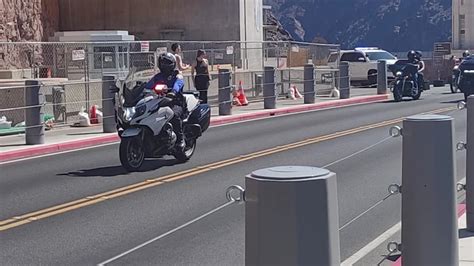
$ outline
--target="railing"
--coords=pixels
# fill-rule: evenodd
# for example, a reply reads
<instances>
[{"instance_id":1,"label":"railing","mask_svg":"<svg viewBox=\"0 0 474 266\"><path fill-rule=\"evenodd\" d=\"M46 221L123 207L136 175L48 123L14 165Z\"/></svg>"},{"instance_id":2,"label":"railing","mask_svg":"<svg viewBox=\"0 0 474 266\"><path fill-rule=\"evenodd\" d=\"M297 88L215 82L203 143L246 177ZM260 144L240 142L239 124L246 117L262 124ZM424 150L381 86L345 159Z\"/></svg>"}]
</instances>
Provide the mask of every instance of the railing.
<instances>
[{"instance_id":1,"label":"railing","mask_svg":"<svg viewBox=\"0 0 474 266\"><path fill-rule=\"evenodd\" d=\"M219 42L203 41L179 41L153 40L155 41L111 42L0 42L0 50L9 51L9 55L2 64L0 69L11 70L20 70L29 69L21 74L29 78L43 78L50 77L65 78L73 80L90 80L99 78L105 74L118 74L129 71L133 67L140 69L156 69L158 55L167 51L171 52L172 43L179 43L182 49L181 53L184 63L189 64L194 63L198 49L206 49L211 71L217 71L220 66L229 67L234 71L238 69L245 70L259 70L265 65L270 65L279 68L302 66L309 61L317 65L325 65L331 52L338 52L340 49L338 45L319 44L298 42L246 42L224 41Z\"/></svg>"},{"instance_id":2,"label":"railing","mask_svg":"<svg viewBox=\"0 0 474 266\"><path fill-rule=\"evenodd\" d=\"M113 95L104 98L108 91L108 86L104 86L104 77L112 78L114 82L120 78L114 75L105 75L100 79L83 81L79 80L75 81L63 79L59 80L53 79L38 79L36 84L25 85L21 80L13 84L0 85L0 116L4 116L15 125L19 125L25 129L37 127L41 128L46 126L37 117L35 124L22 125L26 114L35 109L37 115L44 114L51 125L53 121L55 127L70 126L80 122L79 112L84 110L87 114L93 105L104 112L103 103L113 102ZM298 90L305 98L304 103L314 103L316 97L327 97L335 90L349 92L349 88L339 88L339 70L325 67L316 68L311 64L304 67L298 67L274 69L268 74L269 81L264 81L265 71L260 71L221 69L219 73L211 74L210 86L208 90L209 105L213 108L219 108L220 115L230 115L233 104L233 95L240 89L238 84L242 84L242 89L247 96L250 104L262 102L267 106L267 101L273 99L275 105L277 101L287 99L292 97L291 91ZM37 97L36 104L31 104L27 102L24 96L32 88L37 88L36 93L33 97ZM195 91L192 85L191 77L185 74L185 91ZM142 72L146 74L139 79L146 82L155 72L151 70ZM229 109L225 112L220 111L224 105ZM226 84L219 87L219 83ZM108 120L111 117L103 117Z\"/></svg>"}]
</instances>

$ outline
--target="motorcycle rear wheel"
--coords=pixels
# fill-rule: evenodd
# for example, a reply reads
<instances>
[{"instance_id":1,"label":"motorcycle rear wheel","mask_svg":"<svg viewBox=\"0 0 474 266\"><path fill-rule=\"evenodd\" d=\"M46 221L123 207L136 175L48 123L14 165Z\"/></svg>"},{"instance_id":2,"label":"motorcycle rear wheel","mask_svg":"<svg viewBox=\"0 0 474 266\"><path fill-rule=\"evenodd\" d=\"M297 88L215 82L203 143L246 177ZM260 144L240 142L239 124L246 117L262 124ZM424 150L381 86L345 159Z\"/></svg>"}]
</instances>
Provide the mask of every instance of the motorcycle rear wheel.
<instances>
[{"instance_id":1,"label":"motorcycle rear wheel","mask_svg":"<svg viewBox=\"0 0 474 266\"><path fill-rule=\"evenodd\" d=\"M140 171L139 170L143 164L145 157L145 152L143 148L141 138L137 136L132 138L126 138L122 139L120 144L119 151L120 160L122 165L127 171L132 172Z\"/></svg>"},{"instance_id":2,"label":"motorcycle rear wheel","mask_svg":"<svg viewBox=\"0 0 474 266\"><path fill-rule=\"evenodd\" d=\"M174 157L180 162L185 162L189 160L191 158L195 151L196 147L196 139L186 139L186 143L185 148L181 151L177 151L174 153Z\"/></svg>"}]
</instances>

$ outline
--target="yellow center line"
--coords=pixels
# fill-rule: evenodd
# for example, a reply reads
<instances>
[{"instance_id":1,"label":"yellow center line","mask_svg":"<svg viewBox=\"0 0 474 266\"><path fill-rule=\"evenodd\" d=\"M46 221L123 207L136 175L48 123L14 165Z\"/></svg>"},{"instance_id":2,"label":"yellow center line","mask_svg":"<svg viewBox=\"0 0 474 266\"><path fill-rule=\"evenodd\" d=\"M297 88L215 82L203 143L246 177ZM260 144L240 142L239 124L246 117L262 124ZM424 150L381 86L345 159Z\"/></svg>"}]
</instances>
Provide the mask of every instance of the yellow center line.
<instances>
[{"instance_id":1,"label":"yellow center line","mask_svg":"<svg viewBox=\"0 0 474 266\"><path fill-rule=\"evenodd\" d=\"M239 156L229 159L212 163L207 165L197 167L161 177L151 179L98 194L51 207L0 221L0 231L4 231L16 227L35 221L64 213L112 199L161 185L204 173L258 158L289 150L322 142L386 126L396 124L402 122L404 118L398 118L360 127L325 135L267 149L249 154ZM434 114L447 112L457 109L452 107L435 110L423 114Z\"/></svg>"}]
</instances>

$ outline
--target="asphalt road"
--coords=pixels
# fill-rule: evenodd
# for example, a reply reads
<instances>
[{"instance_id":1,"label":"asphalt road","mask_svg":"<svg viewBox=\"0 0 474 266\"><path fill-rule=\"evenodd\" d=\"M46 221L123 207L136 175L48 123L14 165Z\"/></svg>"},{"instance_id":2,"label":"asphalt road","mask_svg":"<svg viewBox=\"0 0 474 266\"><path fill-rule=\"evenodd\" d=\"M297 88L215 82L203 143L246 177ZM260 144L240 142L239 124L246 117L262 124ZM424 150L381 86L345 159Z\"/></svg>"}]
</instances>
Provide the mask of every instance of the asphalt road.
<instances>
[{"instance_id":1,"label":"asphalt road","mask_svg":"<svg viewBox=\"0 0 474 266\"><path fill-rule=\"evenodd\" d=\"M431 90L419 101L389 102L298 114L211 128L199 141L197 152L189 163L176 165L170 158L148 161L143 172L128 174L121 168L118 158L118 145L111 145L0 165L0 192L1 198L0 225L14 225L0 233L2 265L46 264L51 265L93 265L107 260L189 221L226 202L224 190L231 185L243 185L245 175L260 168L283 165L299 165L324 166L387 138L389 125L379 124L370 129L361 127L424 112L453 107L463 96L447 94L448 88ZM244 265L244 206L235 204L225 208L179 231L165 237L111 263L111 265ZM401 138L387 140L374 148L328 167L338 175L339 216L342 227L386 196L388 185L401 182ZM400 220L400 196L392 196L365 215L351 223L340 232L342 260L346 259ZM451 111L450 115L455 117L456 140L465 140L466 122L466 111ZM464 177L465 153L458 153L458 177ZM372 254L363 260L378 263L381 254ZM36 212L68 202L74 202L62 208ZM29 220L11 218L34 212ZM110 193L102 193L124 187L128 188ZM298 146L290 144L310 139Z\"/></svg>"}]
</instances>

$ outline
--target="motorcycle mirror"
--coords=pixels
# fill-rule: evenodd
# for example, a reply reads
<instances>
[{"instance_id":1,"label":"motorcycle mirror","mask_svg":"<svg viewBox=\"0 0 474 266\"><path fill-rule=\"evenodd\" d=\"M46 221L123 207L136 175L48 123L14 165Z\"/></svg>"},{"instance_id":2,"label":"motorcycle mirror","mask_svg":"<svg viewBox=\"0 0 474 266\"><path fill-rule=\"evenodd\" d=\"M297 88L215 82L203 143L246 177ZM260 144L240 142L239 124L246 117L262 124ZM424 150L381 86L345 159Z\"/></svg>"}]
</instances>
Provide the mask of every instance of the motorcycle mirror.
<instances>
[{"instance_id":1,"label":"motorcycle mirror","mask_svg":"<svg viewBox=\"0 0 474 266\"><path fill-rule=\"evenodd\" d=\"M119 87L118 87L115 85L111 85L109 89L110 92L113 93L118 93L120 91Z\"/></svg>"}]
</instances>

